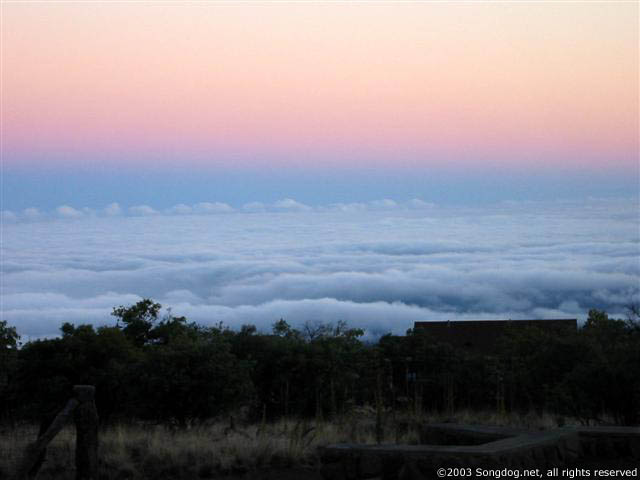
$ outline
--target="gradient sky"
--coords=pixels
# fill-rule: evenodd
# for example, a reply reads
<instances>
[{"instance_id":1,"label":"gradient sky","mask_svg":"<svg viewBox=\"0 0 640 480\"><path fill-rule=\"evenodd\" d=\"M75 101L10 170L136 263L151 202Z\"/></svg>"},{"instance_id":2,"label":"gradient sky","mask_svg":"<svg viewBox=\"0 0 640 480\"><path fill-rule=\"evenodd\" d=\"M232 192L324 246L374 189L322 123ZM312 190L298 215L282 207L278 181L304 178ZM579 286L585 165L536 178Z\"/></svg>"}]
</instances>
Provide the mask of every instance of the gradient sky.
<instances>
[{"instance_id":1,"label":"gradient sky","mask_svg":"<svg viewBox=\"0 0 640 480\"><path fill-rule=\"evenodd\" d=\"M25 335L54 335L62 321L106 323L112 307L150 297L199 322L254 323L265 329L282 316L297 326L305 320L346 320L373 333L404 332L416 319L585 317L589 308L602 308L617 316L640 295L638 2L426 2L420 3L322 2L7 2L2 0L2 172L0 314Z\"/></svg>"},{"instance_id":2,"label":"gradient sky","mask_svg":"<svg viewBox=\"0 0 640 480\"><path fill-rule=\"evenodd\" d=\"M393 195L438 200L469 196L469 184L486 197L486 186L509 197L570 195L580 184L578 195L631 195L638 191L638 2L515 2L493 3L452 2L396 4L206 3L36 3L2 2L2 145L4 208L51 207L64 203L93 206L111 201L156 203L205 200L240 201L296 196L306 201L354 200Z\"/></svg>"}]
</instances>

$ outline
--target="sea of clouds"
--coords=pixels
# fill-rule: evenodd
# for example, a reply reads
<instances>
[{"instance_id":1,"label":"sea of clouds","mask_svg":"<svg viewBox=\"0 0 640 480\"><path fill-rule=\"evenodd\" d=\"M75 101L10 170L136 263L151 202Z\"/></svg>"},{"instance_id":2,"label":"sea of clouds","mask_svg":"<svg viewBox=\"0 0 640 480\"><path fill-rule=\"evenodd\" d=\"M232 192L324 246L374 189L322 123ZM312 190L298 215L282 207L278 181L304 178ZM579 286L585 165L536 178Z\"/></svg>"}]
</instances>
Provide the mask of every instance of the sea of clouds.
<instances>
[{"instance_id":1,"label":"sea of clouds","mask_svg":"<svg viewBox=\"0 0 640 480\"><path fill-rule=\"evenodd\" d=\"M56 335L62 322L112 324L111 309L149 297L172 309L173 313L203 324L224 323L234 328L250 323L265 331L281 317L297 327L306 322L347 321L350 325L365 328L369 339L388 332L403 334L415 321L457 319L585 318L589 308L601 308L622 317L628 304L640 301L640 223L637 199L590 199L586 201L507 202L480 208L444 207L417 200L401 203L386 199L377 202L307 206L290 198L270 204L253 203L238 207L219 202L177 205L161 211L144 204L125 208L115 203L99 211L63 205L48 213L34 208L2 214L2 319L16 326L25 339Z\"/></svg>"}]
</instances>

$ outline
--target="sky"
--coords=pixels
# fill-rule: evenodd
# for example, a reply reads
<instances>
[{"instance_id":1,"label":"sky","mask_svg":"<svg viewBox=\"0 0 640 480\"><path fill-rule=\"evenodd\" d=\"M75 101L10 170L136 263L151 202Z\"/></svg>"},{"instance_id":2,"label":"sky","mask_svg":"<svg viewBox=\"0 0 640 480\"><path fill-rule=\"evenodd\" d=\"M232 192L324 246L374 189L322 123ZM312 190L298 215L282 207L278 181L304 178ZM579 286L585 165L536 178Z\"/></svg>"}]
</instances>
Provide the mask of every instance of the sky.
<instances>
[{"instance_id":1,"label":"sky","mask_svg":"<svg viewBox=\"0 0 640 480\"><path fill-rule=\"evenodd\" d=\"M152 203L164 208L181 201L271 201L290 196L309 203L368 200L390 196L454 202L462 195L469 203L496 200L487 190L505 190L502 198L584 197L590 195L632 195L638 188L638 2L451 2L428 3L318 2L311 4L291 2L2 2L2 150L5 209L50 208L74 201L77 206L99 207L115 201L123 204Z\"/></svg>"},{"instance_id":2,"label":"sky","mask_svg":"<svg viewBox=\"0 0 640 480\"><path fill-rule=\"evenodd\" d=\"M215 319L264 325L284 315L370 322L371 331L406 329L412 318L583 315L593 305L622 312L624 303L637 297L640 235L639 96L639 5L636 1L372 2L73 2L5 1L1 2L1 105L2 315L30 336L52 335L63 318L105 322L111 307L148 296L205 321Z\"/></svg>"}]
</instances>

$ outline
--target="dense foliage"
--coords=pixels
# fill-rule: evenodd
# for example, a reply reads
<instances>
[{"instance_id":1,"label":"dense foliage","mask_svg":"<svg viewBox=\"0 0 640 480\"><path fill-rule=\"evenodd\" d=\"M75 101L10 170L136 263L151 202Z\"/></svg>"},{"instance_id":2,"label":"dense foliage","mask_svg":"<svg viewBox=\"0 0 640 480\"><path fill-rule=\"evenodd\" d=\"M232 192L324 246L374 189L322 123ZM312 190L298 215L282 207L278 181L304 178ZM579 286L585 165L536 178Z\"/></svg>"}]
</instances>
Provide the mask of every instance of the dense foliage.
<instances>
[{"instance_id":1,"label":"dense foliage","mask_svg":"<svg viewBox=\"0 0 640 480\"><path fill-rule=\"evenodd\" d=\"M480 355L435 342L424 333L410 330L406 336L384 335L375 345L361 342L362 330L348 328L346 323L307 325L301 330L294 329L282 319L274 324L271 333L259 333L250 324L235 332L222 325L207 328L170 313L160 319L161 306L147 299L132 306L115 308L116 326L62 325L60 338L31 341L21 346L15 329L0 321L0 416L7 420L38 420L60 408L74 384L92 384L97 386L97 404L102 422L138 419L183 425L242 410L247 416L270 419L286 415L330 418L360 405L375 405L387 409L422 409L454 412L458 408L494 408L500 411L544 411L574 417L585 423L610 419L619 424L640 424L640 323L635 308L626 320L610 319L603 311L591 310L585 326L561 336L535 328L515 329L501 340L499 351L493 355Z\"/></svg>"}]
</instances>

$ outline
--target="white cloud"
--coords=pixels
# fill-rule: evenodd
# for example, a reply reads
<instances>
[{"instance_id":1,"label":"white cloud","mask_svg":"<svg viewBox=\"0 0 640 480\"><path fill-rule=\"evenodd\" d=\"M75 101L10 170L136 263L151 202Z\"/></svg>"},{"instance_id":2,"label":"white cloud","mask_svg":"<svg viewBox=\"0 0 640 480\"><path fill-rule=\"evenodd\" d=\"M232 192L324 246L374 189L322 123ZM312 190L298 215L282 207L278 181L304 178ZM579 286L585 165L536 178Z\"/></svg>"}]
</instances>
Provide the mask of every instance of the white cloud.
<instances>
[{"instance_id":1,"label":"white cloud","mask_svg":"<svg viewBox=\"0 0 640 480\"><path fill-rule=\"evenodd\" d=\"M388 199L380 199L382 200L377 200L370 202L370 206L374 208L375 209L393 209L398 207L398 205L394 200Z\"/></svg>"},{"instance_id":2,"label":"white cloud","mask_svg":"<svg viewBox=\"0 0 640 480\"><path fill-rule=\"evenodd\" d=\"M331 204L326 208L329 210L335 210L347 213L354 213L361 212L367 210L367 205L363 203L350 203L346 204L342 203L334 203L336 204Z\"/></svg>"},{"instance_id":3,"label":"white cloud","mask_svg":"<svg viewBox=\"0 0 640 480\"><path fill-rule=\"evenodd\" d=\"M147 205L136 205L138 206L133 206L129 208L129 212L131 215L138 216L144 216L155 215L159 213L151 207Z\"/></svg>"},{"instance_id":4,"label":"white cloud","mask_svg":"<svg viewBox=\"0 0 640 480\"><path fill-rule=\"evenodd\" d=\"M420 199L414 198L407 203L408 208L419 209L428 209L436 207L436 204L432 203L426 202Z\"/></svg>"},{"instance_id":5,"label":"white cloud","mask_svg":"<svg viewBox=\"0 0 640 480\"><path fill-rule=\"evenodd\" d=\"M294 211L309 211L312 209L309 206L301 203L289 198L288 198L277 201L273 204L274 208L281 210Z\"/></svg>"},{"instance_id":6,"label":"white cloud","mask_svg":"<svg viewBox=\"0 0 640 480\"><path fill-rule=\"evenodd\" d=\"M320 211L263 212L253 215L200 216L195 223L192 217L160 215L149 218L156 210L140 205L137 217L81 217L77 222L16 222L5 225L3 249L4 318L29 335L55 334L62 321L109 323L111 308L148 296L197 322L212 323L222 320L232 325L254 323L265 328L282 316L295 325L308 320L336 321L342 319L376 333L387 331L404 332L416 319L584 317L589 308L603 308L616 315L624 311L625 304L640 299L640 242L637 216L632 216L635 207L624 202L601 204L594 202L587 207L563 204L501 206L494 209L444 208L431 209L427 217L421 209L353 210L343 204Z\"/></svg>"},{"instance_id":7,"label":"white cloud","mask_svg":"<svg viewBox=\"0 0 640 480\"><path fill-rule=\"evenodd\" d=\"M23 210L23 215L26 219L31 220L36 220L42 217L42 213L36 208L34 207L30 207Z\"/></svg>"},{"instance_id":8,"label":"white cloud","mask_svg":"<svg viewBox=\"0 0 640 480\"><path fill-rule=\"evenodd\" d=\"M115 202L108 205L104 208L104 211L105 215L110 216L117 216L122 214L122 210L119 204Z\"/></svg>"},{"instance_id":9,"label":"white cloud","mask_svg":"<svg viewBox=\"0 0 640 480\"><path fill-rule=\"evenodd\" d=\"M66 218L77 218L82 216L83 212L76 209L67 205L63 205L56 208L56 214L61 217Z\"/></svg>"},{"instance_id":10,"label":"white cloud","mask_svg":"<svg viewBox=\"0 0 640 480\"><path fill-rule=\"evenodd\" d=\"M170 208L165 211L169 214L182 215L189 214L193 213L193 209L189 206L184 204L177 204Z\"/></svg>"},{"instance_id":11,"label":"white cloud","mask_svg":"<svg viewBox=\"0 0 640 480\"><path fill-rule=\"evenodd\" d=\"M212 203L208 202L203 202L194 204L193 209L196 213L225 213L232 212L234 209L229 205L225 203L221 202L216 202Z\"/></svg>"}]
</instances>

